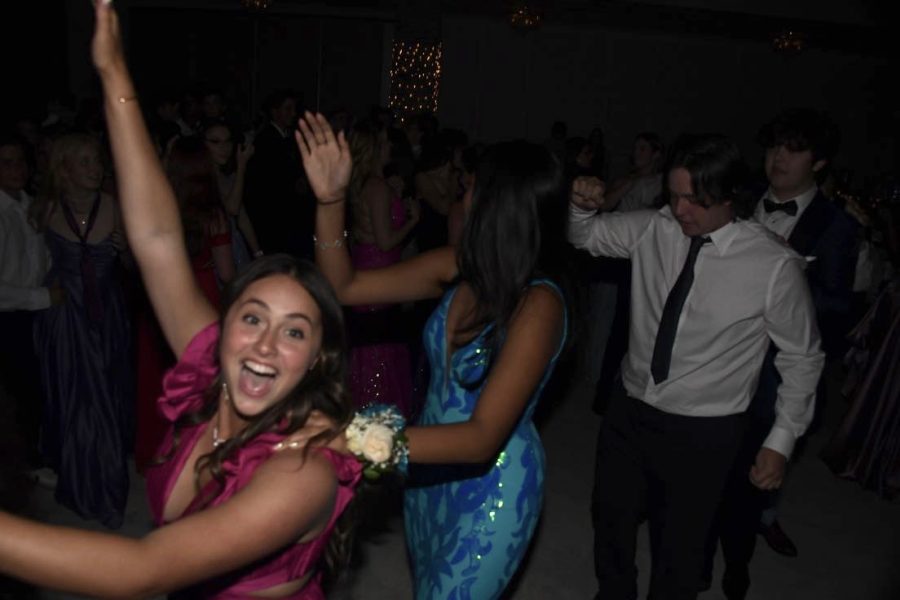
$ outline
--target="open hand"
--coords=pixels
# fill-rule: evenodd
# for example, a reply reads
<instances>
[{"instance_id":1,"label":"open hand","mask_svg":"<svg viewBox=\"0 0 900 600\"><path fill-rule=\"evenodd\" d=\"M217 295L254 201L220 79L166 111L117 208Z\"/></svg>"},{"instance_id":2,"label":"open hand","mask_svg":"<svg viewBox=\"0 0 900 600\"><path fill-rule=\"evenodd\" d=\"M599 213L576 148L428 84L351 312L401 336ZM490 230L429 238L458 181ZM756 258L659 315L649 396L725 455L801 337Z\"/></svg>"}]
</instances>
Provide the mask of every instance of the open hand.
<instances>
[{"instance_id":1,"label":"open hand","mask_svg":"<svg viewBox=\"0 0 900 600\"><path fill-rule=\"evenodd\" d=\"M125 71L126 65L122 48L118 17L109 0L95 0L95 29L91 47L93 63L101 77Z\"/></svg>"},{"instance_id":2,"label":"open hand","mask_svg":"<svg viewBox=\"0 0 900 600\"><path fill-rule=\"evenodd\" d=\"M776 489L781 486L784 476L786 465L786 457L777 451L763 447L758 452L755 463L751 468L749 476L752 484L762 490L767 490Z\"/></svg>"},{"instance_id":3,"label":"open hand","mask_svg":"<svg viewBox=\"0 0 900 600\"><path fill-rule=\"evenodd\" d=\"M599 178L586 176L576 177L573 183L570 199L570 202L580 208L587 210L597 210L602 207L604 200L605 185Z\"/></svg>"},{"instance_id":4,"label":"open hand","mask_svg":"<svg viewBox=\"0 0 900 600\"><path fill-rule=\"evenodd\" d=\"M314 409L310 413L304 426L287 437L272 448L276 451L291 450L302 450L306 448L312 439L321 434L336 429L334 421L322 412ZM346 440L342 432L325 445L339 451L346 452Z\"/></svg>"},{"instance_id":5,"label":"open hand","mask_svg":"<svg viewBox=\"0 0 900 600\"><path fill-rule=\"evenodd\" d=\"M314 114L307 112L300 119L298 124L299 128L295 135L309 183L315 196L320 204L329 204L344 200L352 169L352 161L348 143L342 130L336 137L326 118L320 113Z\"/></svg>"}]
</instances>

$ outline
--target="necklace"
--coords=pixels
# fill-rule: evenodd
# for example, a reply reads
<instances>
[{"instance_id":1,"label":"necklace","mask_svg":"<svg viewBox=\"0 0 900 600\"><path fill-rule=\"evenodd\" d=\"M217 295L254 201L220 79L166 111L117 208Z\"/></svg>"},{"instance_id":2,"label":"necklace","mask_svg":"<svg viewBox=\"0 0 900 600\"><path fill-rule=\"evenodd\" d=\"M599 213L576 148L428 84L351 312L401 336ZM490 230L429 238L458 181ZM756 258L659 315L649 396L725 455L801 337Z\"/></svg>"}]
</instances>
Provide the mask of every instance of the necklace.
<instances>
[{"instance_id":1,"label":"necklace","mask_svg":"<svg viewBox=\"0 0 900 600\"><path fill-rule=\"evenodd\" d=\"M219 437L219 415L217 412L216 417L216 421L213 426L212 433L212 444L214 449L226 443L228 439L223 439ZM223 382L222 385L222 392L225 396L225 397L230 399L230 395L227 387L227 383Z\"/></svg>"},{"instance_id":2,"label":"necklace","mask_svg":"<svg viewBox=\"0 0 900 600\"><path fill-rule=\"evenodd\" d=\"M218 431L218 424L214 424L212 432L212 444L214 449L217 448L227 442L229 440L219 438Z\"/></svg>"}]
</instances>

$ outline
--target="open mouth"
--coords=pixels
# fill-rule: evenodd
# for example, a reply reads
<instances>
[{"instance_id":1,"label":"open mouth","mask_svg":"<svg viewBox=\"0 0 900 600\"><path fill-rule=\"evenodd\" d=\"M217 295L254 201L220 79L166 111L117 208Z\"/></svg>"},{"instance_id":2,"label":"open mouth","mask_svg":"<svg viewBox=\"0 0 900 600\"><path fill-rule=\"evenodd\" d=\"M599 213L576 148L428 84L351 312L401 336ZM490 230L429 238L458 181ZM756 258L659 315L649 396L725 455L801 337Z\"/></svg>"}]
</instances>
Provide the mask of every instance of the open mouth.
<instances>
[{"instance_id":1,"label":"open mouth","mask_svg":"<svg viewBox=\"0 0 900 600\"><path fill-rule=\"evenodd\" d=\"M239 376L238 387L245 394L256 397L265 395L270 391L278 374L276 368L250 360L247 360L243 362Z\"/></svg>"}]
</instances>

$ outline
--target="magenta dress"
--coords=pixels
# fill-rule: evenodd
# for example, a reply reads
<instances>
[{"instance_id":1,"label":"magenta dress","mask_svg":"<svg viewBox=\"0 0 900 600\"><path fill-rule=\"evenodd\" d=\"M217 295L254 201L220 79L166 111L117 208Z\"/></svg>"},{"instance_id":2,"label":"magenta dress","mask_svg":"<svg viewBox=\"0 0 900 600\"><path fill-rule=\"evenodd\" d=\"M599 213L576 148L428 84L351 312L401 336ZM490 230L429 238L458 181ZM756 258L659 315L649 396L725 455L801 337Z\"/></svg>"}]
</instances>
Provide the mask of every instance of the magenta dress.
<instances>
[{"instance_id":1,"label":"magenta dress","mask_svg":"<svg viewBox=\"0 0 900 600\"><path fill-rule=\"evenodd\" d=\"M412 378L410 354L405 338L404 322L398 306L380 305L354 306L347 323L351 339L349 388L355 403L358 407L379 403L395 405L408 418L412 417ZM358 270L367 270L389 266L401 260L402 244L383 252L374 244L360 243L353 246L351 254L353 265ZM404 203L399 197L394 197L391 204L391 225L395 230L403 226L407 218Z\"/></svg>"},{"instance_id":2,"label":"magenta dress","mask_svg":"<svg viewBox=\"0 0 900 600\"><path fill-rule=\"evenodd\" d=\"M169 597L229 599L245 598L254 592L301 578L316 568L338 518L352 498L362 469L354 458L324 448L318 449L333 465L339 484L333 512L325 530L312 541L287 545L267 557L244 568L201 583ZM187 412L197 410L204 401L205 394L218 375L217 346L219 335L219 324L211 324L196 335L185 350L179 362L165 375L160 406L163 417L171 423ZM223 504L250 482L256 470L273 452L272 446L286 437L275 432L258 435L222 464L226 474L223 491L205 506L200 506L202 497L207 497L215 488L216 482L212 481L198 494L181 516L188 516L205 508ZM197 441L203 435L208 422L180 430L180 443L168 461L148 468L146 475L149 505L156 524L163 525L165 504ZM286 598L301 600L324 600L321 584L321 573L316 573L301 590ZM172 446L173 430L171 426L164 437L161 453L168 452Z\"/></svg>"}]
</instances>

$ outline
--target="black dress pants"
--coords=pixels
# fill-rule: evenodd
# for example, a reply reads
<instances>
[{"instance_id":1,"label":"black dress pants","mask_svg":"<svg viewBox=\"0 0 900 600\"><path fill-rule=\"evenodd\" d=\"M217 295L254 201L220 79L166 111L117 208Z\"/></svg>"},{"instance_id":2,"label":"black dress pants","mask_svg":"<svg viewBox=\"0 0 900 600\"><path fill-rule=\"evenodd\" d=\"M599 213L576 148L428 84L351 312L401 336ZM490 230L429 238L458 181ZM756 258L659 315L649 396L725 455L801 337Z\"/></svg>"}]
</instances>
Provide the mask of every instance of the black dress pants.
<instances>
[{"instance_id":1,"label":"black dress pants","mask_svg":"<svg viewBox=\"0 0 900 600\"><path fill-rule=\"evenodd\" d=\"M706 537L744 432L744 414L719 417L691 417L666 413L638 400L628 397L612 402L603 421L598 438L593 507L595 571L599 587L598 600L635 600L637 596L635 557L637 531L644 518L649 520L652 566L648 598L652 600L696 599L703 566Z\"/></svg>"},{"instance_id":2,"label":"black dress pants","mask_svg":"<svg viewBox=\"0 0 900 600\"><path fill-rule=\"evenodd\" d=\"M3 418L10 418L15 429L27 445L29 461L33 463L39 462L37 450L42 410L42 399L39 366L34 346L33 335L33 319L35 313L28 311L0 312L0 382L11 405L0 412Z\"/></svg>"}]
</instances>

